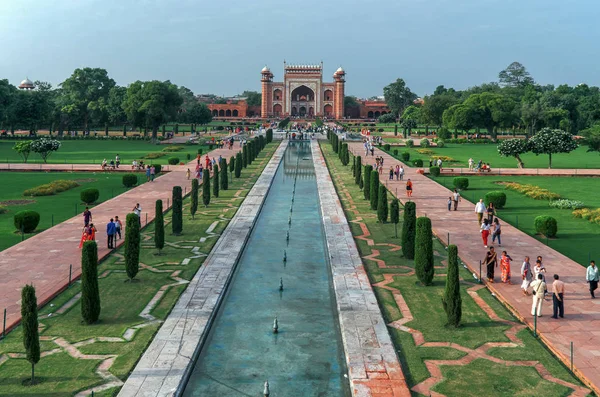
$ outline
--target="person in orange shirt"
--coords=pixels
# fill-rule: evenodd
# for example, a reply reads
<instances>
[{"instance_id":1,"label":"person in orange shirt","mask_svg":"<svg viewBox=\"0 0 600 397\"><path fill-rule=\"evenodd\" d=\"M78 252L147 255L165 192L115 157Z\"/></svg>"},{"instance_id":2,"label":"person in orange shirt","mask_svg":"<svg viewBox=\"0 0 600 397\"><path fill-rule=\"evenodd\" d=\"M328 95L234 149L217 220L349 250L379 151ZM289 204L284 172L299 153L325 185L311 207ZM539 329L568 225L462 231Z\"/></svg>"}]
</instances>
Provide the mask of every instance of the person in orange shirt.
<instances>
[{"instance_id":1,"label":"person in orange shirt","mask_svg":"<svg viewBox=\"0 0 600 397\"><path fill-rule=\"evenodd\" d=\"M407 197L412 197L412 193L413 189L412 187L412 183L410 179L408 179L406 185L406 191Z\"/></svg>"}]
</instances>

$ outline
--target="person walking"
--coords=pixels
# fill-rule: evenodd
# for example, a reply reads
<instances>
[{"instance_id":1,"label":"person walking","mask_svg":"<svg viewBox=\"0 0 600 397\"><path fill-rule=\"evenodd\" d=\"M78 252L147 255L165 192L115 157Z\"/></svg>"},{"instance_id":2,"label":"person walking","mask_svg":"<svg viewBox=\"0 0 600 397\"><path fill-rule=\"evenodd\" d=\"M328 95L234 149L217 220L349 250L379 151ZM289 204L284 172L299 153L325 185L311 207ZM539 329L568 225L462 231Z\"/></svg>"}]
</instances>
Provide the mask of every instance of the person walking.
<instances>
[{"instance_id":1,"label":"person walking","mask_svg":"<svg viewBox=\"0 0 600 397\"><path fill-rule=\"evenodd\" d=\"M490 232L490 224L489 224L487 219L484 219L482 224L481 225L480 230L484 247L487 248L488 244L488 240Z\"/></svg>"},{"instance_id":2,"label":"person walking","mask_svg":"<svg viewBox=\"0 0 600 397\"><path fill-rule=\"evenodd\" d=\"M412 183L410 179L408 179L406 183L406 189L407 197L412 197L412 193L413 189L412 188Z\"/></svg>"},{"instance_id":3,"label":"person walking","mask_svg":"<svg viewBox=\"0 0 600 397\"><path fill-rule=\"evenodd\" d=\"M155 174L156 172L155 167L153 164L150 168L150 172L151 182L153 182L155 178Z\"/></svg>"},{"instance_id":4,"label":"person walking","mask_svg":"<svg viewBox=\"0 0 600 397\"><path fill-rule=\"evenodd\" d=\"M92 214L88 207L86 207L83 213L84 221L84 227L90 226L89 225L92 220Z\"/></svg>"},{"instance_id":5,"label":"person walking","mask_svg":"<svg viewBox=\"0 0 600 397\"><path fill-rule=\"evenodd\" d=\"M120 221L118 216L115 216L115 239L116 241L118 235L118 239L121 239L122 237L121 233L122 227L122 222Z\"/></svg>"},{"instance_id":6,"label":"person walking","mask_svg":"<svg viewBox=\"0 0 600 397\"><path fill-rule=\"evenodd\" d=\"M454 211L457 211L458 206L458 202L461 201L461 196L457 189L454 189L453 196L454 207Z\"/></svg>"},{"instance_id":7,"label":"person walking","mask_svg":"<svg viewBox=\"0 0 600 397\"><path fill-rule=\"evenodd\" d=\"M399 173L400 177L401 178L399 178L402 182L404 174L405 171L402 165L401 164Z\"/></svg>"},{"instance_id":8,"label":"person walking","mask_svg":"<svg viewBox=\"0 0 600 397\"><path fill-rule=\"evenodd\" d=\"M598 269L596 266L595 261L590 261L590 264L587 269L586 274L586 280L589 284L589 289L592 299L595 299L594 291L598 288L598 284L600 276Z\"/></svg>"},{"instance_id":9,"label":"person walking","mask_svg":"<svg viewBox=\"0 0 600 397\"><path fill-rule=\"evenodd\" d=\"M452 203L453 203L452 197L448 197L448 200L447 205L448 211L451 211L452 207Z\"/></svg>"},{"instance_id":10,"label":"person walking","mask_svg":"<svg viewBox=\"0 0 600 397\"><path fill-rule=\"evenodd\" d=\"M396 181L398 181L399 180L400 166L398 165L396 165L395 170Z\"/></svg>"},{"instance_id":11,"label":"person walking","mask_svg":"<svg viewBox=\"0 0 600 397\"><path fill-rule=\"evenodd\" d=\"M494 277L495 267L499 266L498 265L497 262L497 254L494 249L494 247L490 247L483 261L484 265L486 266L486 270L488 282L493 283L494 281Z\"/></svg>"},{"instance_id":12,"label":"person walking","mask_svg":"<svg viewBox=\"0 0 600 397\"><path fill-rule=\"evenodd\" d=\"M132 212L138 216L139 223L141 228L141 207L139 203L137 203L133 209Z\"/></svg>"},{"instance_id":13,"label":"person walking","mask_svg":"<svg viewBox=\"0 0 600 397\"><path fill-rule=\"evenodd\" d=\"M474 161L472 157L468 160L469 171L473 171L474 165Z\"/></svg>"},{"instance_id":14,"label":"person walking","mask_svg":"<svg viewBox=\"0 0 600 397\"><path fill-rule=\"evenodd\" d=\"M483 216L485 212L486 208L484 202L483 204L483 199L480 199L478 203L476 204L475 209L475 213L477 214L478 224L481 224L483 219Z\"/></svg>"},{"instance_id":15,"label":"person walking","mask_svg":"<svg viewBox=\"0 0 600 397\"><path fill-rule=\"evenodd\" d=\"M560 281L558 274L554 274L554 281L552 285L553 289L553 314L552 318L557 320L557 313L560 318L564 318L564 282Z\"/></svg>"},{"instance_id":16,"label":"person walking","mask_svg":"<svg viewBox=\"0 0 600 397\"><path fill-rule=\"evenodd\" d=\"M543 280L542 274L538 274L538 278L531 283L533 297L532 300L532 307L531 312L532 316L542 317L542 304L544 300L544 291L546 288L546 284Z\"/></svg>"},{"instance_id":17,"label":"person walking","mask_svg":"<svg viewBox=\"0 0 600 397\"><path fill-rule=\"evenodd\" d=\"M394 178L394 169L392 165L389 170L389 180L393 180Z\"/></svg>"},{"instance_id":18,"label":"person walking","mask_svg":"<svg viewBox=\"0 0 600 397\"><path fill-rule=\"evenodd\" d=\"M521 288L524 295L529 295L528 289L531 282L533 278L532 273L530 262L530 257L526 256L522 265L521 270L522 281Z\"/></svg>"},{"instance_id":19,"label":"person walking","mask_svg":"<svg viewBox=\"0 0 600 397\"><path fill-rule=\"evenodd\" d=\"M191 172L189 168L188 168L186 172L186 177L189 181L191 174Z\"/></svg>"},{"instance_id":20,"label":"person walking","mask_svg":"<svg viewBox=\"0 0 600 397\"><path fill-rule=\"evenodd\" d=\"M496 214L495 208L493 202L490 202L487 207L486 210L488 222L490 223L490 225L492 224L494 217Z\"/></svg>"},{"instance_id":21,"label":"person walking","mask_svg":"<svg viewBox=\"0 0 600 397\"><path fill-rule=\"evenodd\" d=\"M119 168L120 162L121 162L119 154L117 154L115 158L116 169L117 168Z\"/></svg>"},{"instance_id":22,"label":"person walking","mask_svg":"<svg viewBox=\"0 0 600 397\"><path fill-rule=\"evenodd\" d=\"M507 253L507 251L503 251L501 257L500 270L501 268L501 280L503 283L512 284L511 281L511 274L510 263L513 259Z\"/></svg>"},{"instance_id":23,"label":"person walking","mask_svg":"<svg viewBox=\"0 0 600 397\"><path fill-rule=\"evenodd\" d=\"M546 269L543 264L542 261L542 257L538 255L534 269L535 278L537 279L539 275L542 275L542 280L546 283L545 275L546 271ZM544 299L547 293L547 289L545 289L544 292Z\"/></svg>"},{"instance_id":24,"label":"person walking","mask_svg":"<svg viewBox=\"0 0 600 397\"><path fill-rule=\"evenodd\" d=\"M146 168L145 173L147 178L147 182L149 182L151 178L151 170L150 165L147 165Z\"/></svg>"},{"instance_id":25,"label":"person walking","mask_svg":"<svg viewBox=\"0 0 600 397\"><path fill-rule=\"evenodd\" d=\"M494 243L497 237L498 241L498 246L501 247L501 226L499 222L498 218L495 218L493 224L492 243Z\"/></svg>"},{"instance_id":26,"label":"person walking","mask_svg":"<svg viewBox=\"0 0 600 397\"><path fill-rule=\"evenodd\" d=\"M116 248L114 246L114 241L116 230L116 226L112 217L107 225L107 248L110 249Z\"/></svg>"}]
</instances>

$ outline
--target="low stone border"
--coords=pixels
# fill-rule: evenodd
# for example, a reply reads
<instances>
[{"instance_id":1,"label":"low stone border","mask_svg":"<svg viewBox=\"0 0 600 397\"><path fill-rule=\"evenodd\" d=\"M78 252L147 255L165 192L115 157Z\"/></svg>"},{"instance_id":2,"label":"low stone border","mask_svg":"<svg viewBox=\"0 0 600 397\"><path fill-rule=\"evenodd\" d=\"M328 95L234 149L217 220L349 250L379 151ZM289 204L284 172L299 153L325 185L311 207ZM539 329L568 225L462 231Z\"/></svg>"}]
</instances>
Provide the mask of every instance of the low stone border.
<instances>
[{"instance_id":1,"label":"low stone border","mask_svg":"<svg viewBox=\"0 0 600 397\"><path fill-rule=\"evenodd\" d=\"M238 260L248 239L287 146L287 141L283 141L250 191L204 263L185 290L119 393L120 397L144 396L171 396L181 391L187 378L193 367L201 346L206 337Z\"/></svg>"},{"instance_id":2,"label":"low stone border","mask_svg":"<svg viewBox=\"0 0 600 397\"><path fill-rule=\"evenodd\" d=\"M318 142L314 140L311 144L323 222L336 298L340 328L353 396L411 396L410 390L407 385L394 347L355 243Z\"/></svg>"}]
</instances>

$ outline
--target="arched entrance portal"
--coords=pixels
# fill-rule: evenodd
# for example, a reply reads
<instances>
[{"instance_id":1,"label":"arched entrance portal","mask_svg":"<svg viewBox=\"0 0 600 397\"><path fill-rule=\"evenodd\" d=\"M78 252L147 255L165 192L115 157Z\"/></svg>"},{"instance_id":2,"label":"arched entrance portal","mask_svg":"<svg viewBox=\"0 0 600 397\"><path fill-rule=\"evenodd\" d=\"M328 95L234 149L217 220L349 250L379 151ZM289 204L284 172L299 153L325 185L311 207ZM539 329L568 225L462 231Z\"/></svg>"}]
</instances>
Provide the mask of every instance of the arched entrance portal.
<instances>
[{"instance_id":1,"label":"arched entrance portal","mask_svg":"<svg viewBox=\"0 0 600 397\"><path fill-rule=\"evenodd\" d=\"M292 90L291 95L291 112L292 116L307 117L314 117L315 99L316 99L314 91L305 85L302 85Z\"/></svg>"},{"instance_id":2,"label":"arched entrance portal","mask_svg":"<svg viewBox=\"0 0 600 397\"><path fill-rule=\"evenodd\" d=\"M306 116L306 107L302 106L301 106L299 110L299 116L302 117Z\"/></svg>"}]
</instances>

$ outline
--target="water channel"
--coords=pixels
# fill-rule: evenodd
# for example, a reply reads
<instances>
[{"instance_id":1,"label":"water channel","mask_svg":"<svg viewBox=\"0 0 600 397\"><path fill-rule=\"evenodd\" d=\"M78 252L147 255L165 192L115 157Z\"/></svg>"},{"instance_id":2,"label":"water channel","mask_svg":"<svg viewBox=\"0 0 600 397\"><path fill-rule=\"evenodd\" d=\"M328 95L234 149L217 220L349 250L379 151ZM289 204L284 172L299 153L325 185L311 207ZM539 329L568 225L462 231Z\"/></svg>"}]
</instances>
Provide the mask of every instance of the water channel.
<instances>
[{"instance_id":1,"label":"water channel","mask_svg":"<svg viewBox=\"0 0 600 397\"><path fill-rule=\"evenodd\" d=\"M271 396L350 396L338 324L335 300L322 224L317 187L309 142L291 142L279 166L272 185L227 291L219 312L211 328L184 392L184 396L263 396L264 381L268 379ZM278 322L278 333L272 332L275 317ZM280 278L284 284L280 292ZM287 261L283 260L285 250Z\"/></svg>"}]
</instances>

